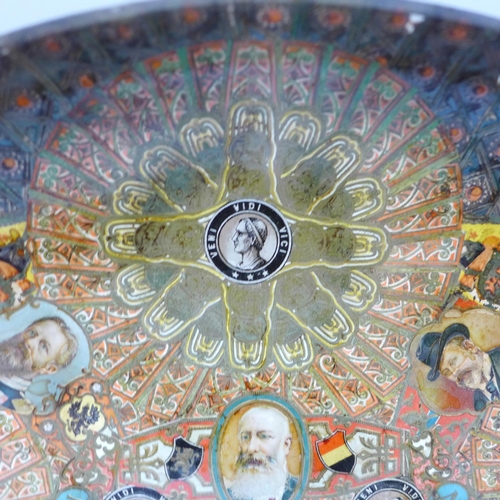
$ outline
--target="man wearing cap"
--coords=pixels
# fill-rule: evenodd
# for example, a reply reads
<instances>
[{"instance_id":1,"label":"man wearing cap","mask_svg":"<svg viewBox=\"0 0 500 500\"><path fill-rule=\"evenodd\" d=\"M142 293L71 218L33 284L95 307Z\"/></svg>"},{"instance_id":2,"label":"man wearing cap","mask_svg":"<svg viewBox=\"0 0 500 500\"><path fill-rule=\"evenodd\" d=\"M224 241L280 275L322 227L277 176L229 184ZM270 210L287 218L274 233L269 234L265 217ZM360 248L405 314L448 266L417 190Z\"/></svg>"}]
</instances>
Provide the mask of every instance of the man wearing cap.
<instances>
[{"instance_id":1,"label":"man wearing cap","mask_svg":"<svg viewBox=\"0 0 500 500\"><path fill-rule=\"evenodd\" d=\"M235 264L237 267L244 270L255 270L264 266L268 262L259 255L266 240L268 232L266 225L263 221L255 217L248 217L240 220L236 228L232 237L235 251L241 255L241 260Z\"/></svg>"},{"instance_id":2,"label":"man wearing cap","mask_svg":"<svg viewBox=\"0 0 500 500\"><path fill-rule=\"evenodd\" d=\"M416 353L419 360L431 368L427 377L429 381L434 381L441 375L456 383L459 387L474 391L474 407L476 411L482 411L489 402L500 400L500 346L486 352L476 346L470 338L470 333L466 325L455 323L446 328L442 333L436 332L429 332L422 336Z\"/></svg>"}]
</instances>

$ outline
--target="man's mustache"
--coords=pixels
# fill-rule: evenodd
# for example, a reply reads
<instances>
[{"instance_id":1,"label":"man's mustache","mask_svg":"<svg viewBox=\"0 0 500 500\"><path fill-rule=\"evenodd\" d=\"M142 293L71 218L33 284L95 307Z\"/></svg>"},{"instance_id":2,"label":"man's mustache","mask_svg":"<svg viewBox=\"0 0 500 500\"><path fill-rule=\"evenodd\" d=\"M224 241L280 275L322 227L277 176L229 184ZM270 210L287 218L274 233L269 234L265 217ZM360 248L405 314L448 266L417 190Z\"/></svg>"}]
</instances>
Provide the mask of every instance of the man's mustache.
<instances>
[{"instance_id":1,"label":"man's mustache","mask_svg":"<svg viewBox=\"0 0 500 500\"><path fill-rule=\"evenodd\" d=\"M270 471L274 468L272 467L277 463L277 459L275 457L266 455L262 453L249 454L247 453L240 453L237 459L236 463L236 467L240 469L250 469L254 468L262 470Z\"/></svg>"},{"instance_id":2,"label":"man's mustache","mask_svg":"<svg viewBox=\"0 0 500 500\"><path fill-rule=\"evenodd\" d=\"M458 375L456 381L456 383L459 387L467 389L469 388L470 380L473 370L470 368L461 371Z\"/></svg>"}]
</instances>

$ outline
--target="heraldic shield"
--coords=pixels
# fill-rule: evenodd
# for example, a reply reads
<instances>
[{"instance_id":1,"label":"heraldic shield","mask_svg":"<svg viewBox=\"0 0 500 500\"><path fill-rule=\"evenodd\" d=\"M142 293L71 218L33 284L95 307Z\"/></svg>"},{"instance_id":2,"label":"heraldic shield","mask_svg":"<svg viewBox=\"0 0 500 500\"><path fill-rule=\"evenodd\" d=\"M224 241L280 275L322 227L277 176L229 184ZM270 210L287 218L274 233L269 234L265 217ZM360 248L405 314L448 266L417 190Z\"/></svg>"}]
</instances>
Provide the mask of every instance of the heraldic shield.
<instances>
[{"instance_id":1,"label":"heraldic shield","mask_svg":"<svg viewBox=\"0 0 500 500\"><path fill-rule=\"evenodd\" d=\"M189 477L196 473L200 467L202 462L204 449L200 446L193 444L185 439L181 436L177 436L174 440L174 447L169 458L165 463L165 470L167 477L171 480L181 480Z\"/></svg>"},{"instance_id":2,"label":"heraldic shield","mask_svg":"<svg viewBox=\"0 0 500 500\"><path fill-rule=\"evenodd\" d=\"M316 442L316 447L318 455L325 467L333 471L347 474L351 473L354 468L356 461L356 457L347 444L345 431L337 429L333 434L326 438Z\"/></svg>"}]
</instances>

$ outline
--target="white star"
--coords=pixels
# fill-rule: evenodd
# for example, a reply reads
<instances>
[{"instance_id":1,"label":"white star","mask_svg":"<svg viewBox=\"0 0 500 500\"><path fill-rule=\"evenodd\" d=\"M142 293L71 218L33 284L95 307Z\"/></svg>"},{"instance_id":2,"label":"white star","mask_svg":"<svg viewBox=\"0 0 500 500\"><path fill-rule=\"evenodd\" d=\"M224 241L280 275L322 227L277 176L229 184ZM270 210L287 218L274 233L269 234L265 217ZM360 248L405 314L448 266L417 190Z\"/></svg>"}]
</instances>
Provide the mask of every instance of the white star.
<instances>
[{"instance_id":1,"label":"white star","mask_svg":"<svg viewBox=\"0 0 500 500\"><path fill-rule=\"evenodd\" d=\"M249 281L253 280L254 275L252 274L248 274L247 278Z\"/></svg>"},{"instance_id":2,"label":"white star","mask_svg":"<svg viewBox=\"0 0 500 500\"><path fill-rule=\"evenodd\" d=\"M267 270L264 270L262 273L263 276L265 277L269 274Z\"/></svg>"},{"instance_id":3,"label":"white star","mask_svg":"<svg viewBox=\"0 0 500 500\"><path fill-rule=\"evenodd\" d=\"M233 278L237 279L239 277L239 273L235 272L232 273Z\"/></svg>"}]
</instances>

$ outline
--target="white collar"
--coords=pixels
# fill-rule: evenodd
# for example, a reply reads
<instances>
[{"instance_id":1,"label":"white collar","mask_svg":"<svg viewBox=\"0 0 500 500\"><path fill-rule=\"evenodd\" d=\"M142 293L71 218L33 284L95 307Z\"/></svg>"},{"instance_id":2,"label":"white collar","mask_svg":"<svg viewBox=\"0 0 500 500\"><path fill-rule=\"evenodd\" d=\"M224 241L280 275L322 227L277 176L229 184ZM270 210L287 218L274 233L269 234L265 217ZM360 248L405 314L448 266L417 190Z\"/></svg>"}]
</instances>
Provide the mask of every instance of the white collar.
<instances>
[{"instance_id":1,"label":"white collar","mask_svg":"<svg viewBox=\"0 0 500 500\"><path fill-rule=\"evenodd\" d=\"M8 377L0 374L0 381L13 389L21 391L26 391L33 381L28 380L18 376Z\"/></svg>"}]
</instances>

